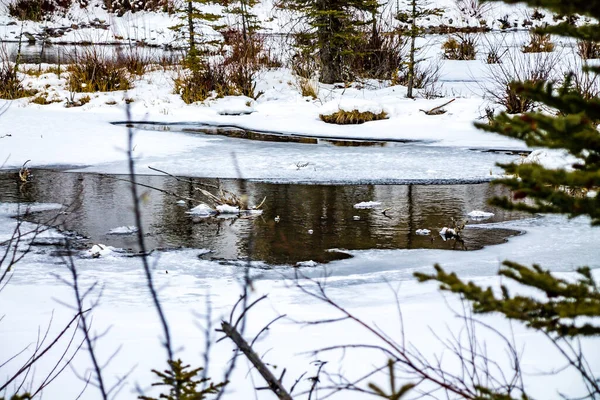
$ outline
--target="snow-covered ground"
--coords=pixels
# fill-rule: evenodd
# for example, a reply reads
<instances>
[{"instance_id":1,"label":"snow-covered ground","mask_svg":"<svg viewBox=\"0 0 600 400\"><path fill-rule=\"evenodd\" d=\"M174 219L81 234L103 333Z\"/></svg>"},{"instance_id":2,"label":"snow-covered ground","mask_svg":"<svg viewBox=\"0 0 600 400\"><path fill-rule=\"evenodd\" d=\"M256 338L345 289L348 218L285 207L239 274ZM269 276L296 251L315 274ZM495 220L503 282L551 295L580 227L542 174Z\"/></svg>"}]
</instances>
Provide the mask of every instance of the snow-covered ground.
<instances>
[{"instance_id":1,"label":"snow-covered ground","mask_svg":"<svg viewBox=\"0 0 600 400\"><path fill-rule=\"evenodd\" d=\"M58 102L40 107L27 99L15 100L0 118L0 169L18 168L29 159L29 167L57 166L87 172L126 173L126 127L111 123L125 120L125 102L130 103L133 121L165 124L134 132L137 173L150 175L147 165L179 175L238 179L241 173L234 168L233 153L244 178L271 182L316 183L440 183L488 181L503 174L495 164L519 160L517 155L483 150L535 150L524 162L539 162L551 167L568 168L573 161L562 153L529 149L521 142L475 129L472 122L485 115L486 100L481 98L498 68L485 65L485 43L481 39L477 61L443 61L440 72L440 99L405 99L406 88L369 80L345 89L319 84L318 99L302 98L295 77L285 68L260 72L255 90L265 92L255 101L244 98L225 98L187 106L173 91L173 71L154 70L135 80L130 91L91 94L91 101L82 107L66 109L65 103L73 94L66 89L66 74L22 75L25 85ZM567 219L556 215L473 227L485 235L489 226L525 231L507 243L470 252L431 250L379 250L351 251L353 257L319 266L307 259L300 267L255 265L250 271L255 280L252 296L270 295L250 316L249 338L279 313L288 316L271 328L267 339L258 343L257 350L278 372L287 367L284 383L288 388L303 371L315 372L314 359L328 360L327 371L355 378L386 362L382 355L353 352L313 356L304 353L321 347L346 343L373 343L373 338L356 326L344 321L331 326L305 325L297 322L340 316L294 287L292 279L296 271L315 279L326 275L330 294L358 316L397 338L399 323L393 288L398 290L408 340L427 355L443 353L438 336L447 330L459 333L462 323L449 308L461 309L454 297L441 297L433 284L416 284L411 275L416 271L431 271L435 262L481 284L499 284L494 275L504 259L537 264L570 278L578 265L600 268L600 229L592 229L587 218ZM105 370L109 384L134 368L118 398L133 398L137 383L146 391L153 380L150 368L164 369L166 356L160 345L160 328L147 291L140 262L119 249L99 246L82 252L76 259L83 286L97 282L104 288L100 306L93 311L93 331L111 330L97 343L103 361L122 345L121 350ZM198 326L210 295L215 323L229 313L238 296L246 263L223 263L197 258L208 249L153 252L154 274L173 334L176 356L195 366L203 365L204 336ZM0 294L0 364L36 340L38 328L44 329L54 311L53 333L71 318L71 311L59 302L73 303L71 292L58 278L68 278L67 269L47 246L37 246L15 269L11 281ZM46 27L108 23L109 29L79 26L50 41L107 43L139 41L158 45L181 45L169 27L175 24L174 16L143 12L116 17L96 6L86 11L73 8L66 17L43 23L26 23L21 27L0 11L0 40L14 40L22 31L37 34ZM569 369L552 376L563 364L559 354L542 338L518 325L510 326L499 317L486 317L485 321L513 337L523 358L525 384L535 398L559 399L559 391L575 397L581 394L582 384ZM294 143L262 142L189 132L203 124L320 138L395 141L386 145L362 147ZM389 119L352 126L329 125L318 119L324 105L333 109L353 106L385 111ZM252 388L263 384L241 360L225 398L243 400L255 397ZM45 398L75 398L84 386L69 368L46 390ZM213 348L209 374L218 381L232 352L226 340ZM508 13L508 20L520 24L527 15L526 9L493 5L486 13L490 25ZM448 9L438 22L454 26L477 25L479 20L462 17L454 1L439 0ZM14 205L0 204L0 241L5 240L14 228ZM259 14L271 32L282 32L289 19L273 19L270 5L263 3ZM482 329L481 337L489 340L489 357L507 366L498 338ZM500 36L489 34L515 51L528 39L525 31ZM432 64L439 58L442 37L429 38L425 55ZM57 355L54 351L37 367L34 379L41 380ZM75 357L74 366L81 373L90 367L86 352ZM422 112L454 99L443 115L430 116ZM27 352L0 369L3 378L26 356ZM589 354L597 354L600 347L596 340L582 343ZM344 392L332 398L363 399L365 394ZM600 375L600 358L590 358L592 369ZM99 398L91 385L81 398ZM136 228L121 226L113 234L133 233ZM307 390L311 382L303 379L298 390ZM258 391L258 398L271 398L270 392ZM571 43L561 42L559 46L571 51ZM557 67L563 69L566 56ZM46 237L59 235L51 230ZM371 379L384 382L380 375Z\"/></svg>"},{"instance_id":2,"label":"snow-covered ground","mask_svg":"<svg viewBox=\"0 0 600 400\"><path fill-rule=\"evenodd\" d=\"M481 284L496 285L498 281L493 276L504 258L526 263L536 262L567 277L579 264L599 268L600 253L597 246L600 230L592 229L585 218L570 219L553 216L503 223L507 227L525 230L527 234L510 239L509 243L472 252L458 252L415 250L378 251L355 251L352 258L323 266L252 268L254 298L264 294L270 295L250 316L247 336L251 337L275 316L286 313L286 317L270 329L266 338L257 344L257 351L278 371L287 367L285 382L288 388L303 371L315 372L314 359L328 361L326 371L343 374L351 379L385 363L380 354L351 351L313 356L307 352L323 347L348 343L375 343L374 338L355 324L342 322L326 327L306 325L301 322L340 316L325 305L301 292L293 284L294 272L316 279L327 276L328 293L350 311L399 340L399 319L393 291L398 291L407 341L428 355L441 354L442 348L437 335L448 337L450 331L459 332L462 322L453 313L462 308L453 296L441 297L432 284L417 284L411 277L414 271L431 271L435 262ZM76 257L81 284L85 286L98 282L103 288L101 303L93 313L93 331L101 332L110 327L109 332L98 341L98 351L104 361L119 347L119 352L106 369L106 379L110 383L134 368L118 398L132 398L137 384L145 391L152 380L150 369L164 367L165 354L160 345L160 327L145 286L140 260L106 250L99 258ZM154 276L173 334L176 356L193 365L202 365L204 338L201 328L208 295L211 301L214 323L226 318L239 293L246 264L226 265L197 258L199 250L180 250L154 254L150 260L154 268ZM48 248L37 248L16 268L11 283L1 292L0 313L3 317L0 340L11 345L0 347L0 359L4 360L35 340L38 327L44 329L53 311L53 332L70 319L71 311L57 301L72 303L72 293L58 278L68 278L68 271L57 257L48 255ZM571 370L563 371L558 377L545 375L563 365L560 356L544 339L516 324L511 327L497 317L485 317L485 321L506 334L513 334L517 349L521 352L526 387L537 398L559 398L558 390L575 396L583 387ZM253 396L251 387L263 385L257 375L247 375L250 366L240 360L226 398L243 400ZM76 396L85 385L68 368L45 393L46 398L67 398ZM224 363L232 356L227 341L215 345L211 352L210 376L217 380L222 376ZM479 339L488 341L488 355L506 367L504 348L492 333L480 327ZM4 205L0 224L3 239L14 223L7 218L15 209ZM59 350L49 355L36 369L36 379L42 379ZM89 365L87 353L75 357L74 366L82 374ZM363 399L365 394L344 392L332 398ZM599 350L597 341L590 340L582 344L592 355ZM82 398L90 399L99 397L93 387L88 387ZM600 360L591 357L592 370L600 371ZM270 398L270 392L258 391L259 398ZM311 383L304 379L299 387L305 391ZM368 381L385 382L385 377L375 376ZM18 363L13 362L3 369L3 375Z\"/></svg>"}]
</instances>

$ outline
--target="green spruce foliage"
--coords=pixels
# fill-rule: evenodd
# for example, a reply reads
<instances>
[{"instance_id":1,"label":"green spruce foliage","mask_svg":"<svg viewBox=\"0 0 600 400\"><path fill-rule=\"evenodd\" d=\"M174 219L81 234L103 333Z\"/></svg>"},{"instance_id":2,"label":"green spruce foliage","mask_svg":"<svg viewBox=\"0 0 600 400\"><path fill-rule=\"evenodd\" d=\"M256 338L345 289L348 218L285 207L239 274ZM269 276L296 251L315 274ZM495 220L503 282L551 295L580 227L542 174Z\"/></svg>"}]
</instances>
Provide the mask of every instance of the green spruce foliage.
<instances>
[{"instance_id":1,"label":"green spruce foliage","mask_svg":"<svg viewBox=\"0 0 600 400\"><path fill-rule=\"evenodd\" d=\"M208 398L209 395L218 393L224 387L226 383L215 384L208 378L199 376L203 370L203 368L190 369L190 365L184 365L182 361L179 359L175 361L169 361L170 368L162 372L155 370L151 371L160 378L160 381L152 384L152 386L166 386L168 389L168 393L160 394L159 398L143 396L137 397L141 400L157 400L161 399L174 400L200 400Z\"/></svg>"},{"instance_id":2,"label":"green spruce foliage","mask_svg":"<svg viewBox=\"0 0 600 400\"><path fill-rule=\"evenodd\" d=\"M533 83L513 82L513 87L520 95L546 106L551 112L532 112L516 115L501 114L491 125L478 124L479 128L525 141L528 145L556 149L565 149L577 159L569 170L548 169L536 164L514 164L502 165L514 178L502 180L498 183L508 185L512 190L512 198L497 198L492 203L506 208L535 212L567 214L572 217L583 215L590 217L592 225L600 225L600 133L597 126L600 121L600 98L586 96L574 89L569 78L560 88L545 82ZM475 313L499 313L512 320L520 321L530 328L542 332L558 349L571 348L573 339L600 335L600 289L589 268L583 266L577 270L578 279L561 279L537 265L530 267L506 261L500 271L500 275L537 292L533 297L513 294L503 285L500 293L462 280L453 273L448 273L436 265L436 274L415 274L420 281L437 281L441 283L441 289L459 294L472 302ZM567 15L578 14L600 20L600 1L596 0L527 0L527 5L534 7L544 7L553 12ZM578 372L587 391L587 398L600 398L600 380L586 361L597 356L576 351L563 353L568 364ZM600 29L597 23L579 27L566 22L539 32L558 34L596 42L600 42ZM488 398L511 398L490 392ZM585 67L592 73L600 73L599 67ZM511 0L506 3L518 3Z\"/></svg>"},{"instance_id":3,"label":"green spruce foliage","mask_svg":"<svg viewBox=\"0 0 600 400\"><path fill-rule=\"evenodd\" d=\"M353 49L357 48L356 43L362 40L360 27L371 24L377 13L379 3L375 0L281 0L280 7L293 10L299 12L306 20L311 29L300 41L303 45L302 51L307 52L306 47L316 50L319 59L320 81L327 84L348 81L350 73L345 67L351 64L350 60L354 55ZM363 16L368 16L364 20Z\"/></svg>"}]
</instances>

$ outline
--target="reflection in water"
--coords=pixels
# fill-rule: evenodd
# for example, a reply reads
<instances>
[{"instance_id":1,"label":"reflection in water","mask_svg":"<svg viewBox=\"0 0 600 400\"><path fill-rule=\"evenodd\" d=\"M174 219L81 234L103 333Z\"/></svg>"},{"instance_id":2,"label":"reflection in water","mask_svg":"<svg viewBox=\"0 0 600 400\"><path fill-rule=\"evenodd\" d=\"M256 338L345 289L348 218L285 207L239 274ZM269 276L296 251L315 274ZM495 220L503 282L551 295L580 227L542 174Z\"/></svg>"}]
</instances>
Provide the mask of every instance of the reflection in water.
<instances>
[{"instance_id":1,"label":"reflection in water","mask_svg":"<svg viewBox=\"0 0 600 400\"><path fill-rule=\"evenodd\" d=\"M251 204L257 204L266 196L263 215L252 219L199 218L191 216L185 212L198 203L189 201L185 206L177 205L177 198L147 188L142 203L143 221L149 248L179 247L204 248L212 251L204 257L235 259L247 257L249 239L252 232L254 237L253 259L273 264L289 264L309 260L324 262L346 256L328 249L405 249L426 248L463 250L463 246L452 240L444 241L437 233L441 227L451 225L451 218L460 219L474 209L490 210L496 214L488 223L518 218L519 214L489 207L485 204L490 197L503 194L504 189L487 184L465 185L353 185L340 186L276 184L246 182ZM77 205L77 210L64 217L62 227L89 237L92 243L101 243L117 247L137 249L135 235L125 236L108 235L109 230L122 226L134 225L129 187L125 176L116 176L36 170L32 181L23 187L17 184L16 173L0 173L0 202L52 202ZM202 195L193 188L201 183L218 184L215 179L192 179L191 183L162 176L138 176L140 183L203 201ZM503 242L518 232L505 229L466 229L463 235L465 248L471 250ZM352 205L364 201L381 201L381 206L374 209L355 209ZM239 180L220 180L221 187L235 192L239 190ZM431 236L417 236L414 231L424 227L432 231ZM34 218L49 217L48 212Z\"/></svg>"}]
</instances>

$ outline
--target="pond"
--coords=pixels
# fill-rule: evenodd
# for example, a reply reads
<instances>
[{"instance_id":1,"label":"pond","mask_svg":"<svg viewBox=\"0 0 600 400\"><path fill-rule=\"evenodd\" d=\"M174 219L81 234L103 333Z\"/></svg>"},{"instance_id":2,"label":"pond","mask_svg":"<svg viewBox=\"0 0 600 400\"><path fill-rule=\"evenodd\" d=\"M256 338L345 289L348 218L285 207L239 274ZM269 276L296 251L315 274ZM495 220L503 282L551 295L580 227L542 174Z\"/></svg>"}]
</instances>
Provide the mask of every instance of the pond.
<instances>
[{"instance_id":1,"label":"pond","mask_svg":"<svg viewBox=\"0 0 600 400\"><path fill-rule=\"evenodd\" d=\"M486 183L466 185L312 185L276 184L235 180L202 179L198 178L179 180L166 176L138 176L138 183L195 200L179 205L176 198L160 191L143 187L142 215L147 244L150 249L189 248L208 249L200 257L226 261L250 258L274 265L295 263L311 260L323 262L349 257L341 250L376 249L418 249L474 250L502 243L520 232L496 227L485 227L485 223L506 221L521 218L520 214L489 207L486 202L492 197L507 194L506 189ZM19 184L16 171L0 173L0 202L39 202L72 205L72 211L60 217L60 228L76 232L87 237L86 246L98 243L137 251L136 234L122 235L108 234L114 228L135 225L127 176L66 172L51 170L33 170L33 179L25 185ZM194 188L204 185L216 185L238 194L243 182L251 204L259 204L264 198L263 213L252 218L200 218L191 215L186 211L207 199ZM493 217L485 221L470 220L462 236L464 242L445 240L437 233L442 227L451 225L452 218L458 220L467 219L466 214L474 210L486 210L494 213ZM369 201L379 202L380 206L370 209L356 209L355 204ZM33 214L30 219L40 221L51 216L52 211ZM431 229L429 236L416 235L416 229Z\"/></svg>"}]
</instances>

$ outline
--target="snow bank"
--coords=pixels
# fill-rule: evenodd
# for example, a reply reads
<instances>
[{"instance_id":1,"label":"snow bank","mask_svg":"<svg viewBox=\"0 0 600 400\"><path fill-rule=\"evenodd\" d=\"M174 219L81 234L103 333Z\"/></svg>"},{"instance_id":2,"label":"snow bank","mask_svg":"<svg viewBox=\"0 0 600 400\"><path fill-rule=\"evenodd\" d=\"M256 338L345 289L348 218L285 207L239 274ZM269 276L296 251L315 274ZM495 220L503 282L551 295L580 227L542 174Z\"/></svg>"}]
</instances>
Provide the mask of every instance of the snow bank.
<instances>
[{"instance_id":1,"label":"snow bank","mask_svg":"<svg viewBox=\"0 0 600 400\"><path fill-rule=\"evenodd\" d=\"M330 101L322 105L319 110L319 114L324 115L331 115L341 110L346 112L357 111L362 113L369 112L377 115L385 111L382 105L372 100L343 97L341 99Z\"/></svg>"},{"instance_id":2,"label":"snow bank","mask_svg":"<svg viewBox=\"0 0 600 400\"><path fill-rule=\"evenodd\" d=\"M573 164L581 162L582 161L570 154L567 150L561 149L540 149L532 151L522 162L525 164L538 164L547 169L563 169L569 171L573 171Z\"/></svg>"},{"instance_id":3,"label":"snow bank","mask_svg":"<svg viewBox=\"0 0 600 400\"><path fill-rule=\"evenodd\" d=\"M211 102L211 107L220 115L247 115L252 113L256 111L255 109L256 101L250 97L244 96L227 96Z\"/></svg>"}]
</instances>

